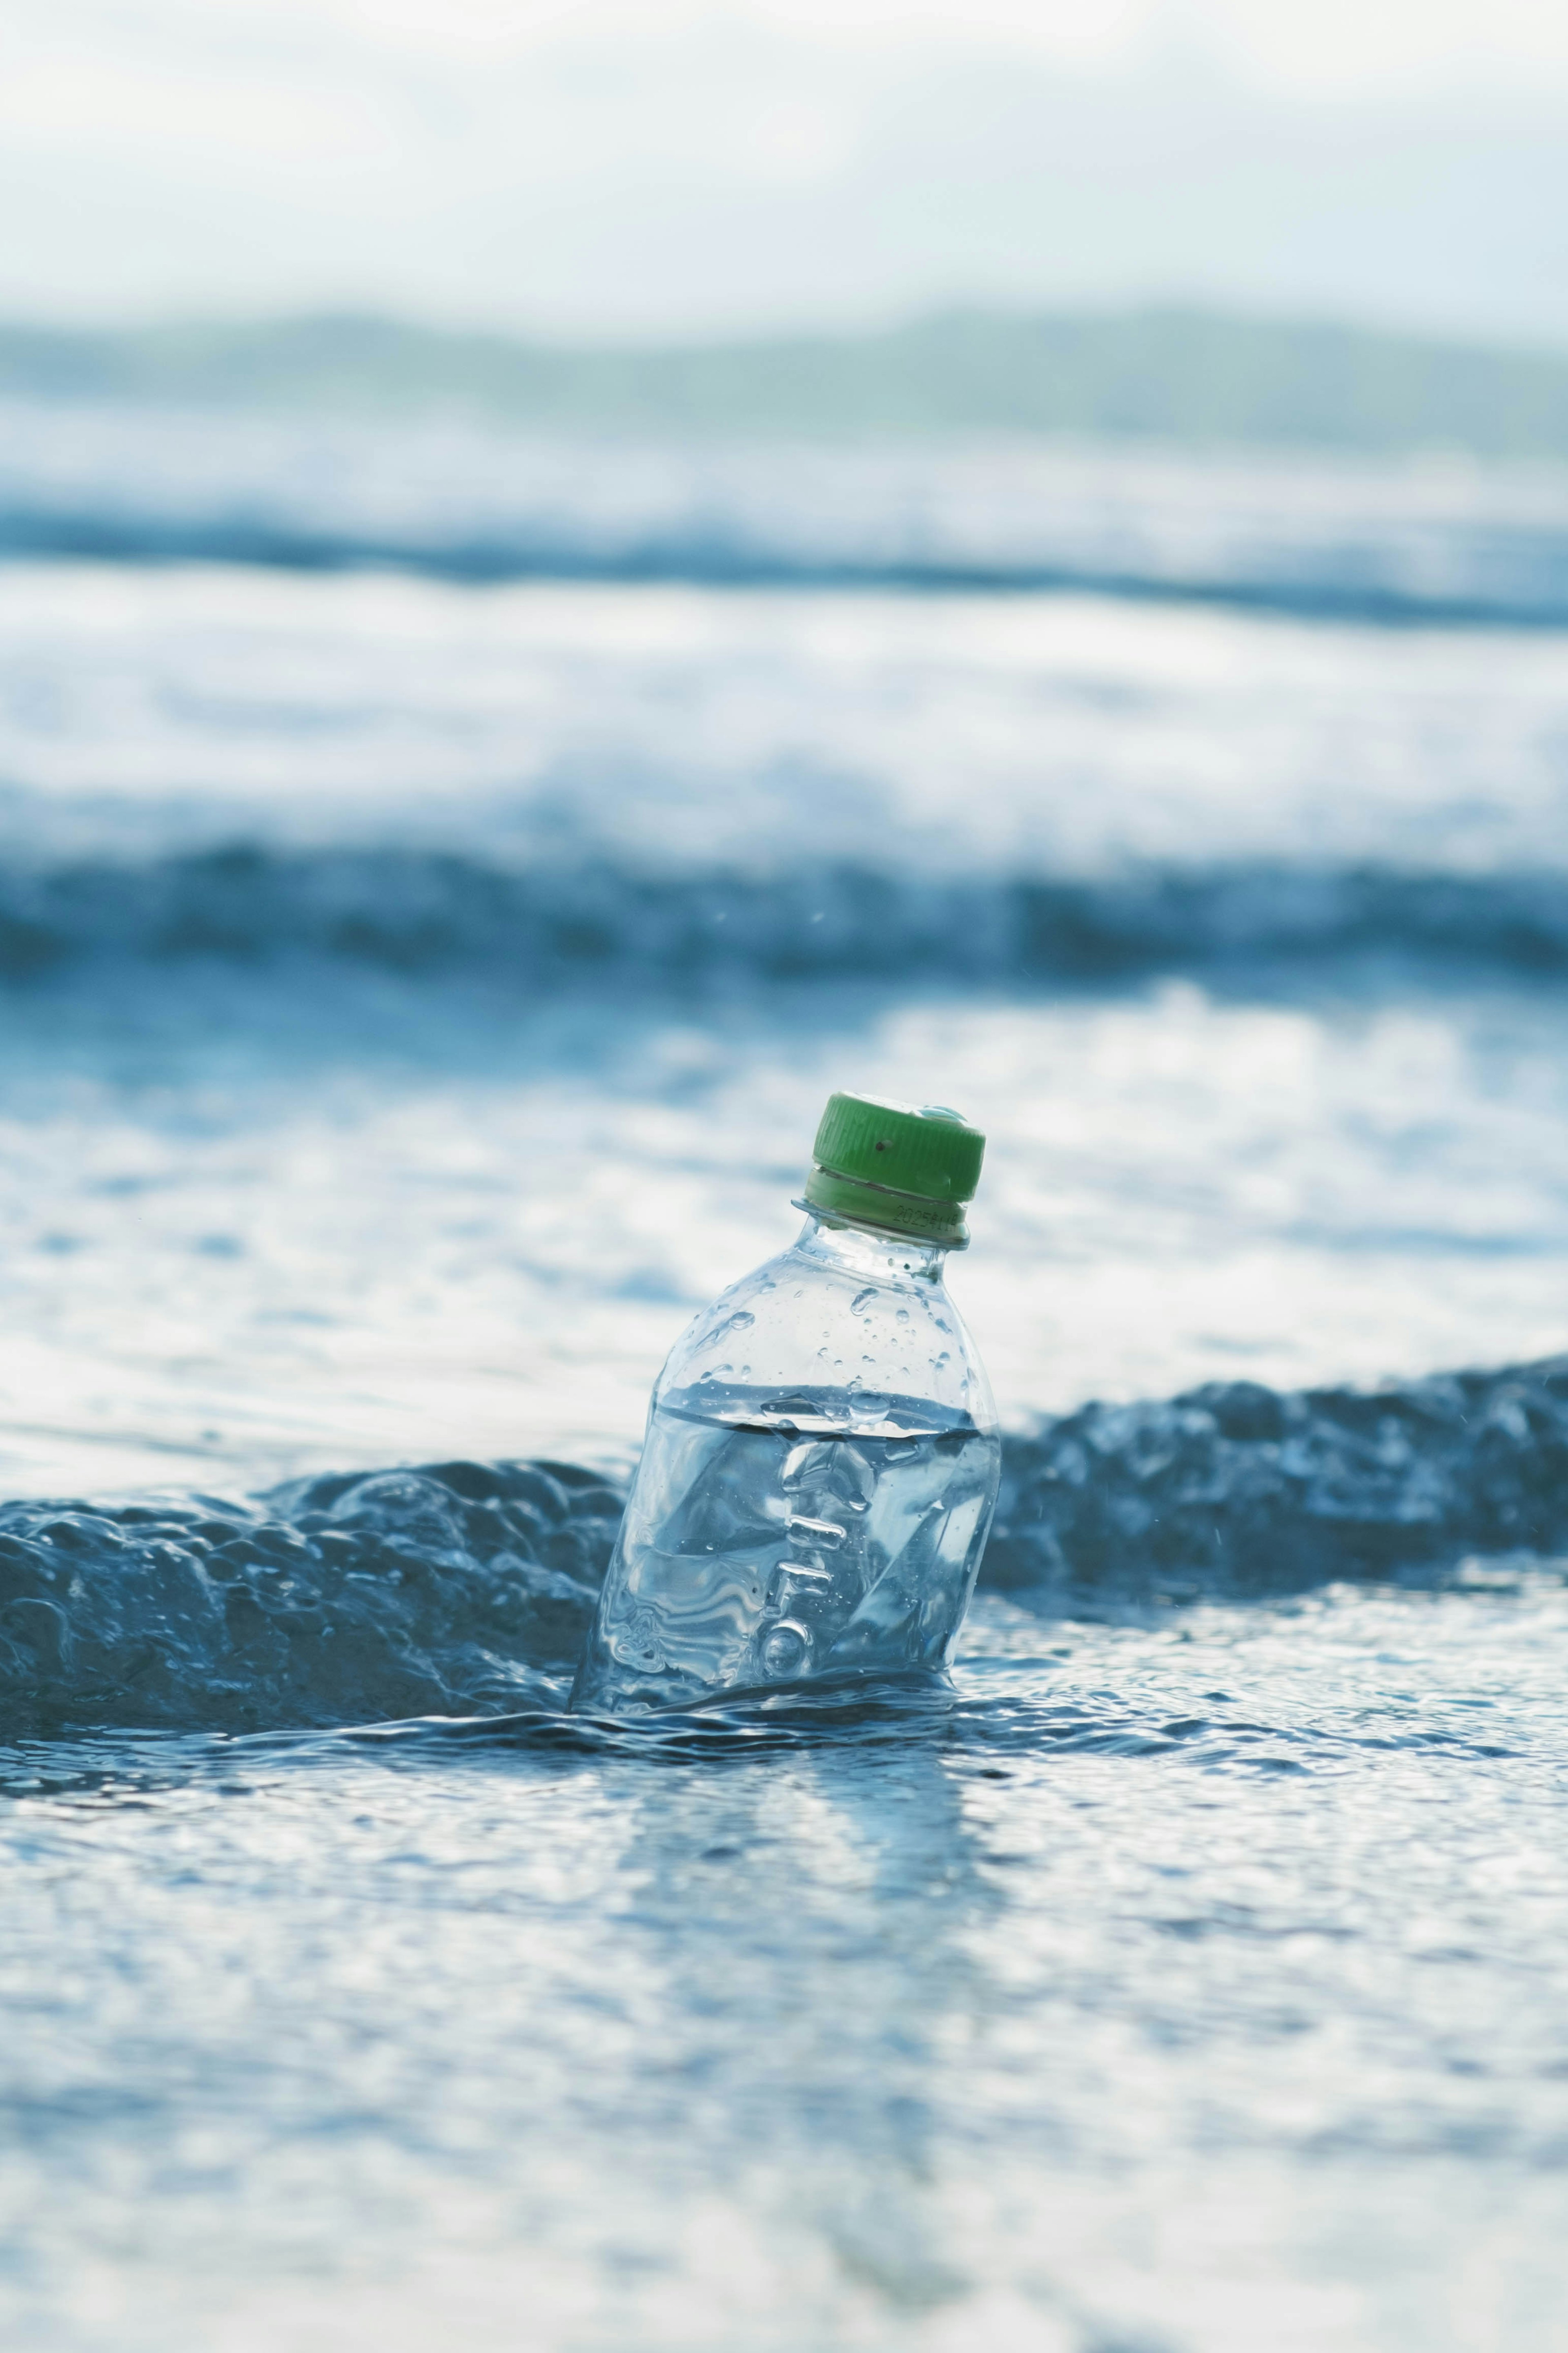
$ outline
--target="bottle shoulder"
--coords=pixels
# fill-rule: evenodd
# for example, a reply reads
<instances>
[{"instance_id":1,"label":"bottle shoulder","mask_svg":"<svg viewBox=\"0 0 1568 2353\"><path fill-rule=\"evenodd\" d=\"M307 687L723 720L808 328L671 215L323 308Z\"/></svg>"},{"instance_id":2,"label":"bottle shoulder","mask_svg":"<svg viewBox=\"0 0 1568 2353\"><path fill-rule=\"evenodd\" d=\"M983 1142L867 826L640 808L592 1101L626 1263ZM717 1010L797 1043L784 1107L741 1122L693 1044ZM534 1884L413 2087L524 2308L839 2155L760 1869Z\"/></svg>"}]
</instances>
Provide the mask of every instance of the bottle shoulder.
<instances>
[{"instance_id":1,"label":"bottle shoulder","mask_svg":"<svg viewBox=\"0 0 1568 2353\"><path fill-rule=\"evenodd\" d=\"M971 1335L930 1254L885 1249L813 1249L797 1242L744 1275L695 1318L671 1351L655 1390L655 1403L731 1393L829 1391L841 1396L917 1400L940 1410L946 1420L993 1431L997 1420L988 1382Z\"/></svg>"}]
</instances>

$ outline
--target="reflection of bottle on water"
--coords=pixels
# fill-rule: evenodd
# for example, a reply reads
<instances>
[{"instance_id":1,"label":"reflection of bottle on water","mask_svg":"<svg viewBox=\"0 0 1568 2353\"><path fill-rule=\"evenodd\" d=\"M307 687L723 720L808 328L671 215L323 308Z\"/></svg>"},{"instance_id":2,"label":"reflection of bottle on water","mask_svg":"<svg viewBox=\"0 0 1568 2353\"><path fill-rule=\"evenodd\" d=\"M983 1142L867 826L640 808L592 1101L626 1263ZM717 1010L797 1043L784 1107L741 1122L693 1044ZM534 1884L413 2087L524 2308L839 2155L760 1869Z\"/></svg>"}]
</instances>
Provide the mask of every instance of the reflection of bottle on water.
<instances>
[{"instance_id":1,"label":"reflection of bottle on water","mask_svg":"<svg viewBox=\"0 0 1568 2353\"><path fill-rule=\"evenodd\" d=\"M808 1220L795 1245L731 1288L679 1341L654 1390L644 1451L573 1695L574 1707L612 1714L684 1704L710 1694L818 1679L936 1671L944 1665L969 1599L996 1494L1001 1448L986 1377L942 1282L946 1252L967 1242L963 1213L978 1183L984 1138L954 1113L835 1093L819 1125L805 1203Z\"/></svg>"}]
</instances>

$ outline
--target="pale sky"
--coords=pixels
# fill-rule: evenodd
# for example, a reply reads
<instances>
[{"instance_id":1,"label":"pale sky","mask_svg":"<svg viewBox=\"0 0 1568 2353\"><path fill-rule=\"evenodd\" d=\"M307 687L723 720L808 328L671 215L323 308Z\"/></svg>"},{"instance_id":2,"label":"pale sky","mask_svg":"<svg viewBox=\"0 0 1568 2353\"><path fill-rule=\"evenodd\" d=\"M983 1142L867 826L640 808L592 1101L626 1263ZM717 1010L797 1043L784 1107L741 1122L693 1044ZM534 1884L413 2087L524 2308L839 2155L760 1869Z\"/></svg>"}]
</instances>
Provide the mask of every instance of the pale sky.
<instances>
[{"instance_id":1,"label":"pale sky","mask_svg":"<svg viewBox=\"0 0 1568 2353\"><path fill-rule=\"evenodd\" d=\"M117 27L131 47L234 38L348 40L364 49L495 60L569 38L613 47L618 39L735 25L884 51L925 46L1025 51L1058 61L1108 64L1171 40L1201 46L1262 79L1320 91L1406 88L1412 79L1465 83L1477 72L1533 83L1543 70L1568 80L1568 13L1558 0L1316 0L1303 6L1279 0L1109 0L1091 7L1058 0L114 0L114 5L81 5L68 0L12 0L7 14L16 25L53 29L64 48L86 35L111 42Z\"/></svg>"},{"instance_id":2,"label":"pale sky","mask_svg":"<svg viewBox=\"0 0 1568 2353\"><path fill-rule=\"evenodd\" d=\"M1568 0L1110 0L1098 8L1000 0L641 0L634 6L549 0L8 0L0 26L0 311L64 318L349 305L574 332L711 332L889 316L962 298L1047 303L1177 298L1379 318L1568 342Z\"/></svg>"}]
</instances>

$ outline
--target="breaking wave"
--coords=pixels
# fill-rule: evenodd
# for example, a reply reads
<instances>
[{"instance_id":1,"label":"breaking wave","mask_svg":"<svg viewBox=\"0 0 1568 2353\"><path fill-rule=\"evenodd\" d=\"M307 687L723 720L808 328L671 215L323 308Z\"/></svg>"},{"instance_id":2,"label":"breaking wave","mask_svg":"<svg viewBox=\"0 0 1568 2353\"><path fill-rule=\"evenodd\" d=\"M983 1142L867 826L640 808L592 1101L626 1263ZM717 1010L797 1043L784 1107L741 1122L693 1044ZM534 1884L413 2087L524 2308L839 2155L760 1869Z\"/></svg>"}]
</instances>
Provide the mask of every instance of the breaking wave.
<instances>
[{"instance_id":1,"label":"breaking wave","mask_svg":"<svg viewBox=\"0 0 1568 2353\"><path fill-rule=\"evenodd\" d=\"M1190 1599L1206 1592L1258 1593L1453 1565L1467 1556L1523 1551L1550 1555L1568 1545L1568 1356L1501 1371L1445 1374L1371 1391L1332 1388L1284 1393L1247 1381L1209 1384L1169 1401L1116 1406L1093 1403L1013 1438L1005 1450L1003 1491L983 1574L990 1586L1083 1596L1117 1582Z\"/></svg>"},{"instance_id":2,"label":"breaking wave","mask_svg":"<svg viewBox=\"0 0 1568 2353\"><path fill-rule=\"evenodd\" d=\"M735 524L615 534L603 539L543 526L420 533L253 514L190 515L87 512L14 502L0 512L0 558L138 565L208 564L315 574L387 570L474 586L528 581L735 589L856 590L931 595L1089 594L1142 603L1214 606L1307 620L1390 626L1560 628L1568 622L1568 549L1517 534L1513 543L1465 551L1433 578L1373 560L1358 546L1268 561L1168 562L1161 550L1131 561L1121 548L1006 553L937 546L891 554L877 549L794 544Z\"/></svg>"},{"instance_id":3,"label":"breaking wave","mask_svg":"<svg viewBox=\"0 0 1568 2353\"><path fill-rule=\"evenodd\" d=\"M89 860L0 873L0 979L20 984L78 967L183 965L204 958L247 965L303 955L414 975L459 974L530 986L568 987L600 975L662 977L860 976L1016 984L1352 956L1405 956L1528 975L1568 972L1568 876L1550 869L1476 874L1259 863L1205 870L1138 869L1100 880L1002 875L951 878L839 863L756 876L732 871L657 873L597 862L508 867L461 855L416 849L334 848L291 852L243 844L132 863Z\"/></svg>"},{"instance_id":4,"label":"breaking wave","mask_svg":"<svg viewBox=\"0 0 1568 2353\"><path fill-rule=\"evenodd\" d=\"M7 402L1 412L0 557L140 565L201 562L317 573L384 568L468 584L534 579L942 593L1057 591L1216 605L1346 622L1560 626L1568 618L1568 515L1561 474L1458 466L1373 469L1350 461L1131 450L1120 444L658 442L518 437L451 422L440 427L97 405Z\"/></svg>"},{"instance_id":5,"label":"breaking wave","mask_svg":"<svg viewBox=\"0 0 1568 2353\"><path fill-rule=\"evenodd\" d=\"M624 1495L599 1472L568 1463L445 1464L304 1479L245 1505L195 1495L117 1505L26 1502L0 1506L0 1726L10 1739L111 1726L237 1733L559 1711L612 1549ZM1085 1408L1012 1435L982 1583L1044 1612L1090 1615L1108 1608L1267 1596L1344 1579L1447 1575L1472 1557L1568 1548L1568 1357L1500 1371L1451 1373L1367 1393L1331 1388L1284 1394L1249 1382L1208 1386L1167 1401Z\"/></svg>"},{"instance_id":6,"label":"breaking wave","mask_svg":"<svg viewBox=\"0 0 1568 2353\"><path fill-rule=\"evenodd\" d=\"M500 1713L556 1695L550 1675L574 1666L613 1544L624 1498L595 1474L565 1464L458 1464L310 1480L272 1493L252 1507L201 1497L114 1506L16 1504L0 1511L0 1708L12 1737L89 1723L247 1731L430 1714Z\"/></svg>"}]
</instances>

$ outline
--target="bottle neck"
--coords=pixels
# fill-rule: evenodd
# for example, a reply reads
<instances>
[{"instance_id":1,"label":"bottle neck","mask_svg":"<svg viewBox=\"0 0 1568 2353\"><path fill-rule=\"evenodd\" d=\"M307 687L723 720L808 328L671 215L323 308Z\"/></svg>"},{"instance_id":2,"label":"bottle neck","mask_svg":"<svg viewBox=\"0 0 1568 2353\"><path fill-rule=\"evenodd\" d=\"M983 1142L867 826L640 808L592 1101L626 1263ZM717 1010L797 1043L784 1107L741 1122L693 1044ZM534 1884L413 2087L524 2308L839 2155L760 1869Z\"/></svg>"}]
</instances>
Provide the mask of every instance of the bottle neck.
<instances>
[{"instance_id":1,"label":"bottle neck","mask_svg":"<svg viewBox=\"0 0 1568 2353\"><path fill-rule=\"evenodd\" d=\"M943 1282L949 1245L900 1236L822 1217L808 1208L806 1221L794 1249L814 1263L882 1284L917 1282L940 1288Z\"/></svg>"}]
</instances>

